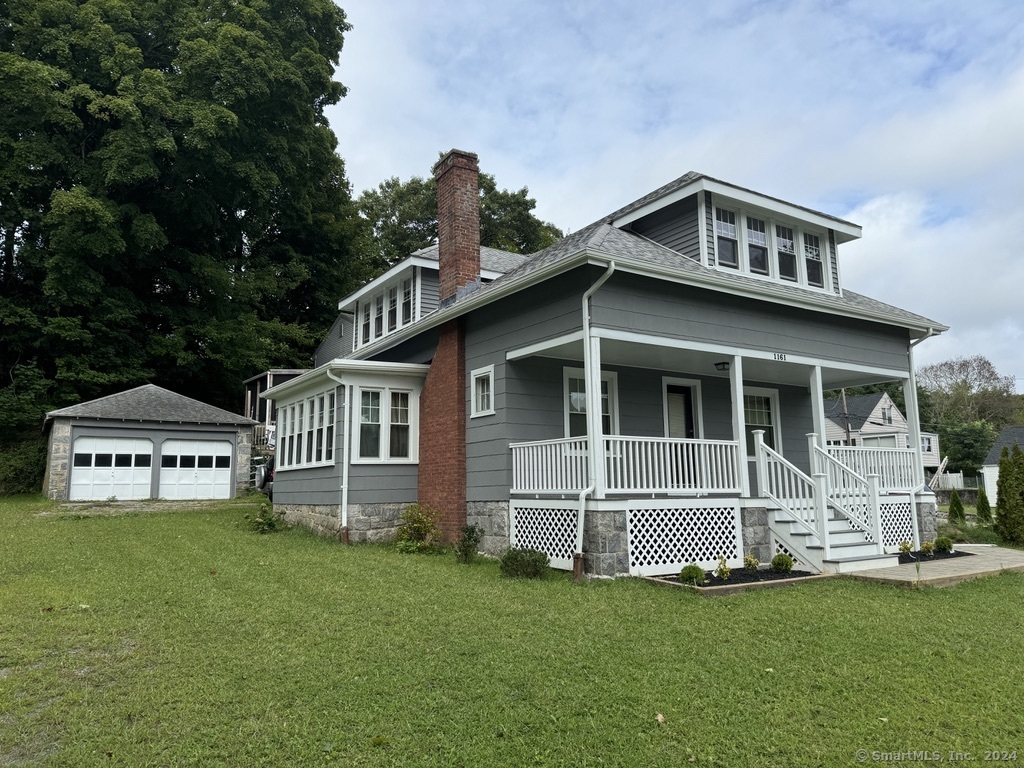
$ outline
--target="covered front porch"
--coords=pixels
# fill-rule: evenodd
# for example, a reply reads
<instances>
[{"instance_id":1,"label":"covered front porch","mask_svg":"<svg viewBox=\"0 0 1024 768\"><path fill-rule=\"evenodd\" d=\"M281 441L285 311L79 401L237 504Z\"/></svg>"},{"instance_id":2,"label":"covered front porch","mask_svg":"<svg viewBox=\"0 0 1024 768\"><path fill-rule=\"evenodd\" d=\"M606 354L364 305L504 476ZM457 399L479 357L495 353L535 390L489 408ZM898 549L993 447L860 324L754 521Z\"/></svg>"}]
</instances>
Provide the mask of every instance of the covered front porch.
<instances>
[{"instance_id":1,"label":"covered front porch","mask_svg":"<svg viewBox=\"0 0 1024 768\"><path fill-rule=\"evenodd\" d=\"M845 571L888 564L901 541L921 542L917 505L926 493L912 367L900 371L749 349L726 351L713 345L668 338L637 338L617 330L591 329L586 343L582 334L508 353L510 366L530 359L533 372L562 370L564 414L561 436L511 442L510 543L545 550L555 567L571 568L575 557L584 556L590 573L646 575L673 573L692 561L711 570L722 556L734 568L751 551L764 563L779 551L793 555L802 568L817 571ZM825 445L823 391L896 379L902 380L910 424L909 449Z\"/></svg>"}]
</instances>

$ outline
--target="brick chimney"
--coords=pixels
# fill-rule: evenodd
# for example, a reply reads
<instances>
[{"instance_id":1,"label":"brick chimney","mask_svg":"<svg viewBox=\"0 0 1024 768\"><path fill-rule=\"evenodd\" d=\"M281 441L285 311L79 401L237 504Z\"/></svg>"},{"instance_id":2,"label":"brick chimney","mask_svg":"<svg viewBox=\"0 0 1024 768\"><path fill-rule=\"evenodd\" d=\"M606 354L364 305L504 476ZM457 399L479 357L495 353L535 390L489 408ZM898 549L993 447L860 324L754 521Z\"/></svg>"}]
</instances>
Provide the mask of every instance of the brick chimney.
<instances>
[{"instance_id":1,"label":"brick chimney","mask_svg":"<svg viewBox=\"0 0 1024 768\"><path fill-rule=\"evenodd\" d=\"M466 415L467 391L464 320L456 317L440 326L438 341L420 398L420 458L418 470L418 500L439 512L438 524L445 539L451 542L456 540L467 520ZM479 168L476 154L453 149L434 166L438 200L439 295L442 305L454 299L461 288L479 281L480 269Z\"/></svg>"},{"instance_id":2,"label":"brick chimney","mask_svg":"<svg viewBox=\"0 0 1024 768\"><path fill-rule=\"evenodd\" d=\"M442 303L456 295L459 288L479 280L480 266L479 166L477 154L451 149L433 168L437 186L439 271L439 298Z\"/></svg>"}]
</instances>

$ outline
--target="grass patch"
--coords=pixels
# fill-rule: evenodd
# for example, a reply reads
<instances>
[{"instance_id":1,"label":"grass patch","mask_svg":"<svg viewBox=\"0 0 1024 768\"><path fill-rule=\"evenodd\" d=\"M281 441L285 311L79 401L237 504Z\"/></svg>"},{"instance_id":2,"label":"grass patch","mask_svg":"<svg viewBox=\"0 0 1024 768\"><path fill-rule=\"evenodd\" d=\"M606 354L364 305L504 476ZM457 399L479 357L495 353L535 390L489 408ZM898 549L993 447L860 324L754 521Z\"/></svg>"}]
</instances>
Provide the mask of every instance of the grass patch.
<instances>
[{"instance_id":1,"label":"grass patch","mask_svg":"<svg viewBox=\"0 0 1024 768\"><path fill-rule=\"evenodd\" d=\"M749 766L854 764L856 750L1010 750L1024 745L1024 701L1017 693L1024 666L1018 639L1024 635L1024 613L1005 609L1019 601L1024 575L1006 574L944 590L909 591L838 579L714 600L631 580L574 585L566 578L526 581L501 579L494 560L461 567L453 557L410 558L383 546L344 547L300 529L259 537L241 524L260 499L248 499L179 512L69 518L46 500L24 497L0 501L0 765L65 766L115 765L610 766L662 765Z\"/></svg>"}]
</instances>

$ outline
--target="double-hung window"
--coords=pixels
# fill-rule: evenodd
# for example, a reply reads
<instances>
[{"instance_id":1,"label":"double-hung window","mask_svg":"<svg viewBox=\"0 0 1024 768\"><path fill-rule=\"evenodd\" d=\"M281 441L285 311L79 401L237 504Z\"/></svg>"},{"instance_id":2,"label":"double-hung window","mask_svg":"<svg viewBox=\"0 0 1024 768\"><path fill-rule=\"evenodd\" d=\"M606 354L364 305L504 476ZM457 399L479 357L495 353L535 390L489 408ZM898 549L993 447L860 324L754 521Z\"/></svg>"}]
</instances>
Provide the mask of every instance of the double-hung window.
<instances>
[{"instance_id":1,"label":"double-hung window","mask_svg":"<svg viewBox=\"0 0 1024 768\"><path fill-rule=\"evenodd\" d=\"M744 419L746 431L746 442L748 459L754 459L754 430L764 430L763 441L768 447L778 451L780 437L778 411L778 391L759 388L744 388Z\"/></svg>"},{"instance_id":2,"label":"double-hung window","mask_svg":"<svg viewBox=\"0 0 1024 768\"><path fill-rule=\"evenodd\" d=\"M751 272L768 275L769 271L768 244L766 224L764 220L746 216L746 232L749 266Z\"/></svg>"},{"instance_id":3,"label":"double-hung window","mask_svg":"<svg viewBox=\"0 0 1024 768\"><path fill-rule=\"evenodd\" d=\"M360 461L381 462L397 461L404 462L415 460L415 440L414 393L408 390L363 388L359 390L358 427L357 431L358 447L356 455Z\"/></svg>"},{"instance_id":4,"label":"double-hung window","mask_svg":"<svg viewBox=\"0 0 1024 768\"><path fill-rule=\"evenodd\" d=\"M587 436L587 406L586 383L583 369L566 369L565 370L565 428L567 437ZM615 372L602 373L601 390L602 434L617 434L617 380Z\"/></svg>"},{"instance_id":5,"label":"double-hung window","mask_svg":"<svg viewBox=\"0 0 1024 768\"><path fill-rule=\"evenodd\" d=\"M471 418L495 414L493 398L494 365L474 370L471 374Z\"/></svg>"},{"instance_id":6,"label":"double-hung window","mask_svg":"<svg viewBox=\"0 0 1024 768\"><path fill-rule=\"evenodd\" d=\"M776 225L775 230L776 235L775 240L777 255L779 275L782 279L793 281L798 280L798 275L795 242L793 229L782 225Z\"/></svg>"},{"instance_id":7,"label":"double-hung window","mask_svg":"<svg viewBox=\"0 0 1024 768\"><path fill-rule=\"evenodd\" d=\"M803 233L805 264L808 284L820 287L824 287L823 263L819 236L814 234Z\"/></svg>"},{"instance_id":8,"label":"double-hung window","mask_svg":"<svg viewBox=\"0 0 1024 768\"><path fill-rule=\"evenodd\" d=\"M719 265L734 268L739 268L739 253L735 220L736 216L733 211L715 208L717 241L716 245L717 261Z\"/></svg>"}]
</instances>

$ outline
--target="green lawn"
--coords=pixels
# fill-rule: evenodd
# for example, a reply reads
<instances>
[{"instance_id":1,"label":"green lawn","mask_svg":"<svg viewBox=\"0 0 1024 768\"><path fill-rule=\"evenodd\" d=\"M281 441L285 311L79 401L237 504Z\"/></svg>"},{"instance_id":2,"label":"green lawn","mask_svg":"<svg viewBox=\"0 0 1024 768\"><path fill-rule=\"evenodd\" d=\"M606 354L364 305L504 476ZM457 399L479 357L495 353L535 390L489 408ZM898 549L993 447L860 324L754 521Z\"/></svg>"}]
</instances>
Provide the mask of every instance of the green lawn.
<instances>
[{"instance_id":1,"label":"green lawn","mask_svg":"<svg viewBox=\"0 0 1024 768\"><path fill-rule=\"evenodd\" d=\"M346 547L299 530L258 537L239 524L257 501L239 501L200 511L96 517L64 517L44 500L0 498L0 766L306 766L333 765L385 766L816 766L856 765L856 750L970 752L982 763L986 750L1024 750L1024 575L1006 574L944 590L910 591L837 579L712 600L627 579L576 585L559 575L539 583L502 580L493 561L460 567L451 556L413 556L371 546Z\"/></svg>"}]
</instances>

